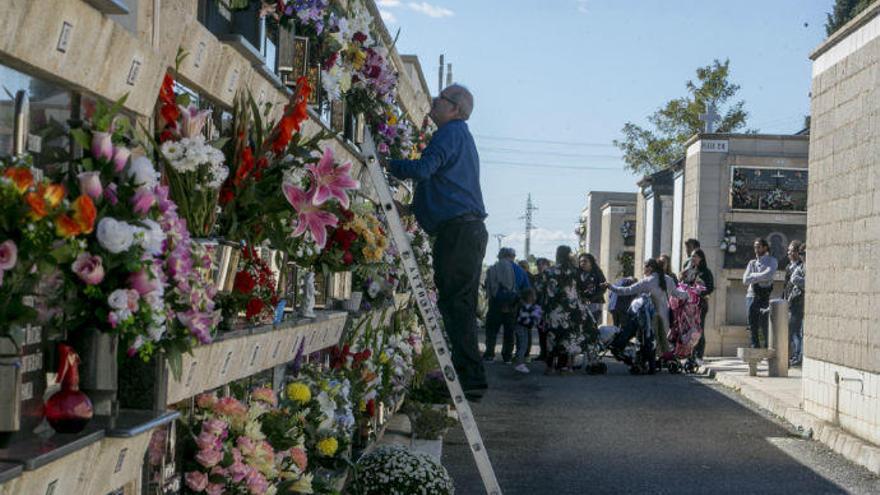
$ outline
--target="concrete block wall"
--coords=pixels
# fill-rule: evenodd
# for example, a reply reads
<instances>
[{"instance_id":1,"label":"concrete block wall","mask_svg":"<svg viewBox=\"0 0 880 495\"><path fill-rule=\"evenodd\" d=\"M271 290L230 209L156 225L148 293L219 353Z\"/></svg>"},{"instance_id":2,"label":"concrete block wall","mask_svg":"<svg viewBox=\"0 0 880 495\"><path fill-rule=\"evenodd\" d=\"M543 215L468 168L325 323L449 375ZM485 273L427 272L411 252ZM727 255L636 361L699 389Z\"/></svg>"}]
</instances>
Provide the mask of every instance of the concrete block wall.
<instances>
[{"instance_id":1,"label":"concrete block wall","mask_svg":"<svg viewBox=\"0 0 880 495\"><path fill-rule=\"evenodd\" d=\"M806 299L803 390L805 410L876 444L880 444L880 315L875 308L880 291L880 267L876 261L880 255L880 131L880 2L876 2L826 40L811 56L813 63L811 114L809 199L807 221L808 251L808 279Z\"/></svg>"}]
</instances>

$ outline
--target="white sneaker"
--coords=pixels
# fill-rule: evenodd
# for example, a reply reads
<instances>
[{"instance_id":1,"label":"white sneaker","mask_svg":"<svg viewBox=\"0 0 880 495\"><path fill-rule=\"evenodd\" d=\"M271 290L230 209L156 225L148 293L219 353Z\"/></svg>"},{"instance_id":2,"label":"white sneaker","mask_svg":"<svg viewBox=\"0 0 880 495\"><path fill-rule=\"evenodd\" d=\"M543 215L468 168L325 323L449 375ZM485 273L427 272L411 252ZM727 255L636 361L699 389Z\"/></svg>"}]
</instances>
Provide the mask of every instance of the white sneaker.
<instances>
[{"instance_id":1,"label":"white sneaker","mask_svg":"<svg viewBox=\"0 0 880 495\"><path fill-rule=\"evenodd\" d=\"M526 374L530 373L530 371L528 367L523 363L518 365L513 369L518 372Z\"/></svg>"}]
</instances>

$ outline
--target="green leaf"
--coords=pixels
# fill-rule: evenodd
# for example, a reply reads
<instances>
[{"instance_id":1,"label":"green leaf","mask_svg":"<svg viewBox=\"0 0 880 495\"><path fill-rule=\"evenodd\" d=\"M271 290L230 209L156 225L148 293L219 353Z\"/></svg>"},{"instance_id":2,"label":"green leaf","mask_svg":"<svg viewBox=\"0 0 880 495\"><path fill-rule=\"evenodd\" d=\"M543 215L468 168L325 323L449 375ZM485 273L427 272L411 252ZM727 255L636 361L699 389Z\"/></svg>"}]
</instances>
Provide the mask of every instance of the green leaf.
<instances>
[{"instance_id":1,"label":"green leaf","mask_svg":"<svg viewBox=\"0 0 880 495\"><path fill-rule=\"evenodd\" d=\"M88 134L84 129L80 128L74 128L70 130L70 135L78 145L85 149L90 149L91 145L90 138Z\"/></svg>"},{"instance_id":2,"label":"green leaf","mask_svg":"<svg viewBox=\"0 0 880 495\"><path fill-rule=\"evenodd\" d=\"M176 350L171 350L166 353L166 359L170 369L173 377L175 381L180 381L182 374L182 354Z\"/></svg>"}]
</instances>

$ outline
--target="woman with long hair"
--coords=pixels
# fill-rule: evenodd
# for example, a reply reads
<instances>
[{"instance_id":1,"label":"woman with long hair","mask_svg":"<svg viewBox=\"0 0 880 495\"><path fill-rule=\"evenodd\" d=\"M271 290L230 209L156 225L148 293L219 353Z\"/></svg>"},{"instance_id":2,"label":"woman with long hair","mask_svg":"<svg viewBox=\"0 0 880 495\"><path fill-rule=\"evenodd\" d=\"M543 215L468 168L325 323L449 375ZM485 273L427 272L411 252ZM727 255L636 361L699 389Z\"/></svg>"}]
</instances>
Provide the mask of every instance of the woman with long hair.
<instances>
[{"instance_id":1,"label":"woman with long hair","mask_svg":"<svg viewBox=\"0 0 880 495\"><path fill-rule=\"evenodd\" d=\"M588 317L585 311L585 306L581 303L577 288L578 280L578 271L571 254L571 248L567 246L558 246L556 253L556 262L554 266L545 271L543 285L544 317L548 340L547 373L570 370L570 356L578 352L583 340L584 330Z\"/></svg>"},{"instance_id":2,"label":"woman with long hair","mask_svg":"<svg viewBox=\"0 0 880 495\"><path fill-rule=\"evenodd\" d=\"M668 351L667 333L669 329L669 307L668 303L669 297L676 297L682 299L687 299L687 293L680 290L676 287L672 278L663 272L660 265L656 259L647 259L644 264L644 277L633 285L625 286L604 284L610 291L620 295L636 295L646 293L650 295L655 309L655 317L654 326L657 337L657 351L660 356Z\"/></svg>"},{"instance_id":3,"label":"woman with long hair","mask_svg":"<svg viewBox=\"0 0 880 495\"><path fill-rule=\"evenodd\" d=\"M605 302L605 290L602 284L606 283L606 278L593 255L589 253L581 253L578 258L579 263L578 284L578 290L583 302L587 305L594 322L597 326L601 324L603 306Z\"/></svg>"},{"instance_id":4,"label":"woman with long hair","mask_svg":"<svg viewBox=\"0 0 880 495\"><path fill-rule=\"evenodd\" d=\"M714 278L712 272L709 270L703 250L698 248L693 251L687 268L681 273L681 282L688 285L702 284L705 288L701 295L700 306L700 324L703 331L697 344L694 349L694 358L699 365L701 363L704 355L705 347L706 316L709 308L709 296L714 290Z\"/></svg>"}]
</instances>

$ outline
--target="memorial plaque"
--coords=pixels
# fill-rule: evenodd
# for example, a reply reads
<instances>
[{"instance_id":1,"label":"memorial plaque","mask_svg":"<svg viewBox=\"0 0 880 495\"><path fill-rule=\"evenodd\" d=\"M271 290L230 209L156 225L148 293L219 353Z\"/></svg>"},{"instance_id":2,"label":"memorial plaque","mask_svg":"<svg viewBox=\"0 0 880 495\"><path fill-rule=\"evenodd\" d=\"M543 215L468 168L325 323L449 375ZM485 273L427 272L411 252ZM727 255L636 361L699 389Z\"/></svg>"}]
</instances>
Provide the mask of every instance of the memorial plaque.
<instances>
[{"instance_id":1,"label":"memorial plaque","mask_svg":"<svg viewBox=\"0 0 880 495\"><path fill-rule=\"evenodd\" d=\"M756 168L734 167L732 172L731 191L731 208L736 209L774 211L806 211L808 182L808 171L804 169L770 168Z\"/></svg>"},{"instance_id":2,"label":"memorial plaque","mask_svg":"<svg viewBox=\"0 0 880 495\"><path fill-rule=\"evenodd\" d=\"M787 252L788 244L793 240L805 241L806 235L806 225L780 224L733 223L728 223L727 228L736 239L735 252L731 253L729 249L724 252L724 269L745 269L749 261L755 258L753 246L754 240L759 237L765 238L770 245L770 254L778 260L778 270L784 270L788 263Z\"/></svg>"}]
</instances>

